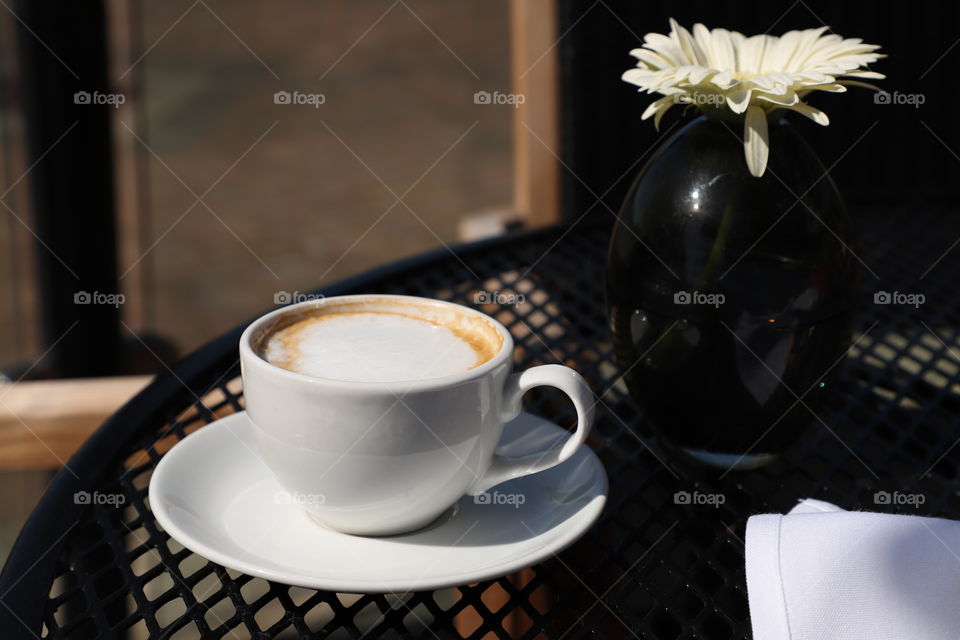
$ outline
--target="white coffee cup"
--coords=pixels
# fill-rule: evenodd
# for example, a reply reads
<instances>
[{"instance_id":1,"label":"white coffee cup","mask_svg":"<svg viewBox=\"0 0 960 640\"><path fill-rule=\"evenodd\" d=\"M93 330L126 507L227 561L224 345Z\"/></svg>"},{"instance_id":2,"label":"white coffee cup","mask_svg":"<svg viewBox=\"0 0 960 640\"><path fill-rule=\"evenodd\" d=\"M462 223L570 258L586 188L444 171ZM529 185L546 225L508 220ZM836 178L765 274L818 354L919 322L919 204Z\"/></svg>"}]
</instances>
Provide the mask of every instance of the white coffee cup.
<instances>
[{"instance_id":1,"label":"white coffee cup","mask_svg":"<svg viewBox=\"0 0 960 640\"><path fill-rule=\"evenodd\" d=\"M593 422L593 393L575 370L559 365L537 366L512 375L513 339L501 323L480 312L447 302L407 296L361 295L311 300L272 311L252 323L240 338L240 355L246 410L253 424L259 453L286 492L282 499L300 504L316 522L334 530L359 535L388 535L411 531L430 524L465 495L478 495L505 481L551 468L569 458L585 442ZM475 368L436 378L399 381L348 381L315 377L273 365L258 353L261 342L280 326L317 313L336 313L343 309L429 314L465 322L486 322L500 345L492 357ZM577 430L564 441L542 452L515 460L495 454L505 423L518 416L524 391L542 385L558 388L569 396L578 412Z\"/></svg>"}]
</instances>

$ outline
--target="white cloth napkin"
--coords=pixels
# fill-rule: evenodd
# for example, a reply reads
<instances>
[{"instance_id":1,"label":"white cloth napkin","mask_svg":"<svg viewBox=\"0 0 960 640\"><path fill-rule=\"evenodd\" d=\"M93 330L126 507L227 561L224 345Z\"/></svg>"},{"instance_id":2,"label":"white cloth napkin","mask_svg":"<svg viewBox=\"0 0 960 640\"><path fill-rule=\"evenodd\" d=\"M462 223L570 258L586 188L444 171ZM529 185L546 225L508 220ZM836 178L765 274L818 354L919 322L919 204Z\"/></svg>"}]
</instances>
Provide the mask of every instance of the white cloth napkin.
<instances>
[{"instance_id":1,"label":"white cloth napkin","mask_svg":"<svg viewBox=\"0 0 960 640\"><path fill-rule=\"evenodd\" d=\"M960 636L960 522L916 516L845 511L829 503L808 499L802 501L786 515L772 514L753 516L748 520L745 539L747 588L754 640L958 640Z\"/></svg>"}]
</instances>

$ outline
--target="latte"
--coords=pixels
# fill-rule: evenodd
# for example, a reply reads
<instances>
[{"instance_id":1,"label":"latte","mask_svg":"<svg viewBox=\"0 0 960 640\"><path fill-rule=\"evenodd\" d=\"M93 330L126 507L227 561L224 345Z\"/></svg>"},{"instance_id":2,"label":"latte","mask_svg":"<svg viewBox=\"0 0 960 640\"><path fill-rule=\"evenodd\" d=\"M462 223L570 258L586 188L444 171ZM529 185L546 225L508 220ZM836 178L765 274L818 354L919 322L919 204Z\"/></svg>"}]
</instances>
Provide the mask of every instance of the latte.
<instances>
[{"instance_id":1,"label":"latte","mask_svg":"<svg viewBox=\"0 0 960 640\"><path fill-rule=\"evenodd\" d=\"M288 370L315 377L348 381L387 382L439 378L473 369L493 357L500 349L499 336L493 329L458 322L458 318L438 318L407 313L408 309L398 310L334 310L306 316L270 333L261 341L260 356L272 364Z\"/></svg>"}]
</instances>

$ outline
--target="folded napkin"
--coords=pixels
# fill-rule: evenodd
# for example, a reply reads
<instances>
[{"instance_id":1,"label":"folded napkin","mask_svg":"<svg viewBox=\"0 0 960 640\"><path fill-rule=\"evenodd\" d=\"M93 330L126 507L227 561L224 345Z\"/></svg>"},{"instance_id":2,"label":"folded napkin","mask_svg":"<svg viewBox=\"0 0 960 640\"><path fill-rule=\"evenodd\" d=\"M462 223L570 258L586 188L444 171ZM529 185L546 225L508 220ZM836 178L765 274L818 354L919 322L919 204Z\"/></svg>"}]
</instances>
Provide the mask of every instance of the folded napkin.
<instances>
[{"instance_id":1,"label":"folded napkin","mask_svg":"<svg viewBox=\"0 0 960 640\"><path fill-rule=\"evenodd\" d=\"M787 514L755 515L748 520L745 540L747 588L754 640L958 640L960 636L960 522L916 516L845 511L827 502L805 499Z\"/></svg>"}]
</instances>

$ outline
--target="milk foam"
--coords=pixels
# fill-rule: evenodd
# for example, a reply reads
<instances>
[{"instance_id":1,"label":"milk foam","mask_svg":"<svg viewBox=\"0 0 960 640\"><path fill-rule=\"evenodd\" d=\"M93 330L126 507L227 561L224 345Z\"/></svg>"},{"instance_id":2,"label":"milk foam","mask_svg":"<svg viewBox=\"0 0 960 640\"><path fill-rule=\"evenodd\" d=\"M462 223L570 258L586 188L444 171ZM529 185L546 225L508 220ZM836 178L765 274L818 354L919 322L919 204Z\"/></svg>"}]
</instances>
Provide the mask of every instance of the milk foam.
<instances>
[{"instance_id":1,"label":"milk foam","mask_svg":"<svg viewBox=\"0 0 960 640\"><path fill-rule=\"evenodd\" d=\"M390 312L359 311L315 316L299 321L270 335L262 351L263 357L272 364L310 376L349 381L400 381L441 377L468 370L482 363L484 359L475 347L466 339L447 327L427 320Z\"/></svg>"}]
</instances>

